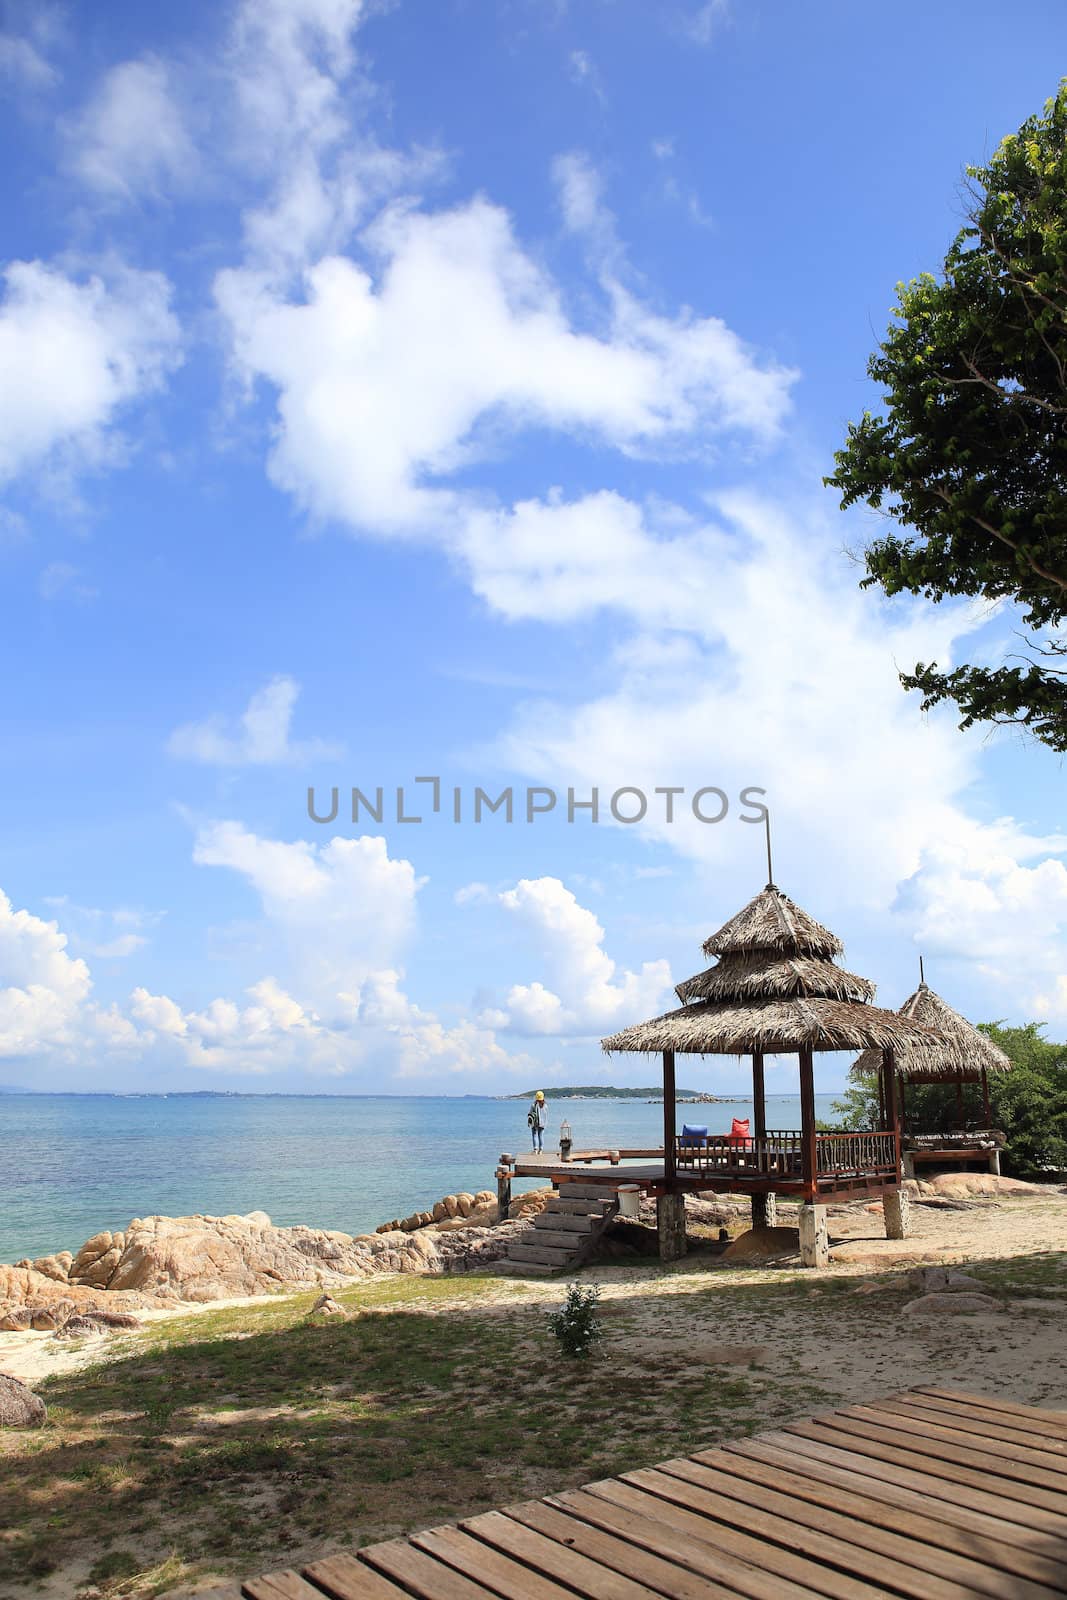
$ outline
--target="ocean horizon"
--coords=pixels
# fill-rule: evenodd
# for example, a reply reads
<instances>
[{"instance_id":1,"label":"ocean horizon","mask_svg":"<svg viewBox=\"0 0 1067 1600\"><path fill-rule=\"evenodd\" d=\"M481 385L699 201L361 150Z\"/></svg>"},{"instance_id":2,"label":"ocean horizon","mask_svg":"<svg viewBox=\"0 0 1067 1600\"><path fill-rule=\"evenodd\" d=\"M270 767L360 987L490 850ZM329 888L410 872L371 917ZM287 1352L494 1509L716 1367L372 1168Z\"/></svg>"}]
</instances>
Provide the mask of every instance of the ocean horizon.
<instances>
[{"instance_id":1,"label":"ocean horizon","mask_svg":"<svg viewBox=\"0 0 1067 1600\"><path fill-rule=\"evenodd\" d=\"M501 1151L520 1153L529 1145L523 1101L489 1096L288 1095L217 1091L56 1093L0 1092L0 1263L75 1249L99 1230L123 1230L134 1216L265 1212L279 1225L302 1224L356 1234L430 1206L447 1193L495 1188L494 1171ZM554 1147L563 1116L571 1123L575 1147L637 1147L661 1140L661 1108L645 1100L593 1098L551 1101L545 1148ZM713 1131L727 1131L733 1116L751 1106L751 1097L740 1096L699 1107L699 1120ZM775 1126L800 1127L799 1097L775 1094ZM839 1091L816 1096L817 1116L828 1122ZM679 1122L696 1119L691 1107L679 1107ZM516 1183L517 1191L537 1185L530 1180Z\"/></svg>"}]
</instances>

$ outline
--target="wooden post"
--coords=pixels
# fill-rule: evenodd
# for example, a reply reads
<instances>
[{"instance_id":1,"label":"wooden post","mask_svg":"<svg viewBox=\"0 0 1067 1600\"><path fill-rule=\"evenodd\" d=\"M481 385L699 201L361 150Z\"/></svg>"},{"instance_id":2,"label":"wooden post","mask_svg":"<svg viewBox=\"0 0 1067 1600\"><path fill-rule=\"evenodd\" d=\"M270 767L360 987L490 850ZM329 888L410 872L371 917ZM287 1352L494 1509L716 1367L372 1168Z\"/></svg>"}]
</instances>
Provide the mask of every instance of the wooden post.
<instances>
[{"instance_id":1,"label":"wooden post","mask_svg":"<svg viewBox=\"0 0 1067 1600\"><path fill-rule=\"evenodd\" d=\"M766 1134L766 1110L764 1064L763 1052L754 1052L752 1058L755 1137L762 1140Z\"/></svg>"},{"instance_id":2,"label":"wooden post","mask_svg":"<svg viewBox=\"0 0 1067 1600\"><path fill-rule=\"evenodd\" d=\"M962 1076L957 1076L956 1083L957 1119L960 1130L962 1130L965 1120L963 1085Z\"/></svg>"},{"instance_id":3,"label":"wooden post","mask_svg":"<svg viewBox=\"0 0 1067 1600\"><path fill-rule=\"evenodd\" d=\"M673 1050L665 1050L662 1055L663 1067L663 1115L664 1137L664 1180L669 1193L673 1190L676 1180L676 1095L675 1054Z\"/></svg>"},{"instance_id":4,"label":"wooden post","mask_svg":"<svg viewBox=\"0 0 1067 1600\"><path fill-rule=\"evenodd\" d=\"M817 1192L817 1145L816 1138L812 1048L803 1045L799 1051L800 1073L802 1172L806 1202L813 1205Z\"/></svg>"},{"instance_id":5,"label":"wooden post","mask_svg":"<svg viewBox=\"0 0 1067 1600\"><path fill-rule=\"evenodd\" d=\"M984 1066L981 1070L981 1087L984 1121L984 1127L988 1130L992 1125L992 1116L989 1097L987 1070Z\"/></svg>"},{"instance_id":6,"label":"wooden post","mask_svg":"<svg viewBox=\"0 0 1067 1600\"><path fill-rule=\"evenodd\" d=\"M883 1049L883 1063L887 1097L887 1128L894 1133L896 1173L899 1182L901 1170L901 1150L902 1144L899 1101L897 1094L897 1080L895 1058L892 1048Z\"/></svg>"},{"instance_id":7,"label":"wooden post","mask_svg":"<svg viewBox=\"0 0 1067 1600\"><path fill-rule=\"evenodd\" d=\"M754 1124L758 1169L762 1174L766 1169L766 1109L764 1057L762 1052L752 1052L752 1065ZM754 1230L776 1226L776 1200L773 1193L755 1194L751 1197L751 1224Z\"/></svg>"},{"instance_id":8,"label":"wooden post","mask_svg":"<svg viewBox=\"0 0 1067 1600\"><path fill-rule=\"evenodd\" d=\"M904 1078L901 1075L897 1080L899 1099L900 1120L902 1133L906 1130L907 1125L906 1104L906 1086Z\"/></svg>"},{"instance_id":9,"label":"wooden post","mask_svg":"<svg viewBox=\"0 0 1067 1600\"><path fill-rule=\"evenodd\" d=\"M512 1183L511 1158L510 1154L502 1154L500 1158L500 1164L496 1170L498 1210L498 1221L508 1220L512 1198Z\"/></svg>"}]
</instances>

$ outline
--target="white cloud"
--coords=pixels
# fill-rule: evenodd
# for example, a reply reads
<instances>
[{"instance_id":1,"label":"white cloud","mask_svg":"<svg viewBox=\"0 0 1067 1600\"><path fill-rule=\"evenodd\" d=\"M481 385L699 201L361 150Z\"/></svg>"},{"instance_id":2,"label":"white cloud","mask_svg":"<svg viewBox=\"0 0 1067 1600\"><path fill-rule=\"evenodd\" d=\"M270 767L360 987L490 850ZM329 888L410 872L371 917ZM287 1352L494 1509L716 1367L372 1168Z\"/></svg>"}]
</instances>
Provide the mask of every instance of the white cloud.
<instances>
[{"instance_id":1,"label":"white cloud","mask_svg":"<svg viewBox=\"0 0 1067 1600\"><path fill-rule=\"evenodd\" d=\"M3 32L0 36L0 77L7 78L20 87L35 91L45 90L55 86L59 76L56 70L36 46L29 39Z\"/></svg>"},{"instance_id":2,"label":"white cloud","mask_svg":"<svg viewBox=\"0 0 1067 1600\"><path fill-rule=\"evenodd\" d=\"M78 905L65 896L45 897L45 903L60 914L71 946L81 954L101 959L115 960L128 958L148 944L148 932L162 920L161 914L128 907L105 909Z\"/></svg>"},{"instance_id":3,"label":"white cloud","mask_svg":"<svg viewBox=\"0 0 1067 1600\"><path fill-rule=\"evenodd\" d=\"M169 308L170 286L159 273L114 268L79 281L42 261L12 262L3 273L6 293L0 307L0 482L40 465L98 466L114 458L122 443L110 431L126 405L161 387L168 372L180 363L179 327Z\"/></svg>"},{"instance_id":4,"label":"white cloud","mask_svg":"<svg viewBox=\"0 0 1067 1600\"><path fill-rule=\"evenodd\" d=\"M119 63L106 74L83 113L71 128L68 136L71 164L82 180L105 196L128 201L142 194L160 196L188 186L197 172L198 159L173 89L167 65L154 56Z\"/></svg>"},{"instance_id":5,"label":"white cloud","mask_svg":"<svg viewBox=\"0 0 1067 1600\"><path fill-rule=\"evenodd\" d=\"M278 392L278 430L269 468L273 479L313 513L374 532L435 531L465 508L443 480L479 455L478 426L492 422L495 434L536 429L577 430L621 449L674 445L702 449L716 434L738 430L759 440L773 439L786 409L793 374L759 361L720 320L683 314L671 320L652 313L621 287L612 286L609 298L610 331L604 338L574 328L563 309L558 289L517 243L507 213L481 199L436 215L393 208L367 236L383 262L376 281L351 259L329 256L307 271L303 299L287 299L261 278L243 271L222 273L217 282L218 301L231 329L236 365L249 380L264 379Z\"/></svg>"},{"instance_id":6,"label":"white cloud","mask_svg":"<svg viewBox=\"0 0 1067 1600\"><path fill-rule=\"evenodd\" d=\"M235 729L219 714L201 721L183 725L173 732L168 742L168 751L176 757L219 766L281 765L318 760L337 754L337 747L320 740L294 741L290 738L292 716L301 688L291 677L281 675L272 679L252 696Z\"/></svg>"},{"instance_id":7,"label":"white cloud","mask_svg":"<svg viewBox=\"0 0 1067 1600\"><path fill-rule=\"evenodd\" d=\"M682 19L680 24L681 30L685 37L702 47L709 45L718 35L730 16L730 0L708 0Z\"/></svg>"},{"instance_id":8,"label":"white cloud","mask_svg":"<svg viewBox=\"0 0 1067 1600\"><path fill-rule=\"evenodd\" d=\"M25 910L15 910L7 896L0 890L0 1058L37 1055L67 1043L92 986L86 962L68 955L66 937L55 922L45 922Z\"/></svg>"},{"instance_id":9,"label":"white cloud","mask_svg":"<svg viewBox=\"0 0 1067 1600\"><path fill-rule=\"evenodd\" d=\"M80 569L69 563L62 561L52 561L42 570L38 583L38 589L42 598L46 600L54 599L62 594L66 594L81 602L89 601L97 597L98 593L97 589L80 581Z\"/></svg>"},{"instance_id":10,"label":"white cloud","mask_svg":"<svg viewBox=\"0 0 1067 1600\"><path fill-rule=\"evenodd\" d=\"M620 972L603 948L605 932L595 915L579 903L573 893L557 878L524 879L496 897L500 906L526 926L534 936L551 988L539 980L511 987L502 1007L490 1008L480 1019L484 1024L503 1027L502 1016L512 1031L532 1035L605 1033L615 1026L661 1011L669 1005L672 986L669 964L663 959L644 963L639 973Z\"/></svg>"}]
</instances>

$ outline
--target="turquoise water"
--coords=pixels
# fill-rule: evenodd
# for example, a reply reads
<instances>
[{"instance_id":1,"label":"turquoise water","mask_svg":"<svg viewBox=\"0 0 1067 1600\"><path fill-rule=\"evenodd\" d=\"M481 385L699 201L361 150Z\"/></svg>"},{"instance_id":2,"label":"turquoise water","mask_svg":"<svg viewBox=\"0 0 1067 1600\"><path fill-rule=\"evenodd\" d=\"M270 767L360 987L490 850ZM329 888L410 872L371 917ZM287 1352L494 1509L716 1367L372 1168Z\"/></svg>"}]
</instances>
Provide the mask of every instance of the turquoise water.
<instances>
[{"instance_id":1,"label":"turquoise water","mask_svg":"<svg viewBox=\"0 0 1067 1600\"><path fill-rule=\"evenodd\" d=\"M141 1097L77 1095L0 1095L0 1263L72 1248L102 1229L121 1230L134 1216L265 1211L278 1224L302 1223L354 1233L372 1230L380 1222L426 1208L449 1191L495 1189L494 1171L500 1152L527 1149L526 1103L477 1098ZM570 1120L576 1147L638 1147L661 1142L662 1108L644 1102L589 1100L552 1103L545 1147L556 1147L560 1117ZM750 1115L750 1102L679 1107L679 1119L726 1131L734 1115ZM799 1128L799 1099L776 1097L768 1099L768 1125L777 1128ZM830 1121L832 1095L817 1096L817 1115Z\"/></svg>"}]
</instances>

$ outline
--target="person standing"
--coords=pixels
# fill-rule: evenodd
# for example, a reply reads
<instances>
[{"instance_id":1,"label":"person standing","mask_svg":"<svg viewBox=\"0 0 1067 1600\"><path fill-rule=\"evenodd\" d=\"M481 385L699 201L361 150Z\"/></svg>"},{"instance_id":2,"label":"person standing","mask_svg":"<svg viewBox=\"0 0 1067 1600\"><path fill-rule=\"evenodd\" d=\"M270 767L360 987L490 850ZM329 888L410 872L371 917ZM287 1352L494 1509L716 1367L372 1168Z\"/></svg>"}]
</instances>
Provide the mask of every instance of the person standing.
<instances>
[{"instance_id":1,"label":"person standing","mask_svg":"<svg viewBox=\"0 0 1067 1600\"><path fill-rule=\"evenodd\" d=\"M538 1090L535 1095L528 1114L528 1125L531 1131L532 1143L532 1149L534 1153L543 1153L543 1132L547 1122L547 1107L544 1090Z\"/></svg>"}]
</instances>

